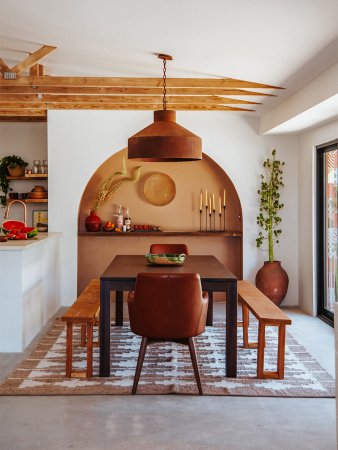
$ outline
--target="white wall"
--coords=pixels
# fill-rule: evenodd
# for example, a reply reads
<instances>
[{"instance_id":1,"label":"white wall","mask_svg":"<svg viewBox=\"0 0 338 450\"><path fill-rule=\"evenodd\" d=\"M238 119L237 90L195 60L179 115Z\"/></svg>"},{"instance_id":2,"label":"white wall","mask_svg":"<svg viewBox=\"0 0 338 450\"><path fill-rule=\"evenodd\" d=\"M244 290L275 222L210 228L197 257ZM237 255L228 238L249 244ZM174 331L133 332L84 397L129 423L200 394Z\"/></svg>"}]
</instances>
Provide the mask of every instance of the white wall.
<instances>
[{"instance_id":1,"label":"white wall","mask_svg":"<svg viewBox=\"0 0 338 450\"><path fill-rule=\"evenodd\" d=\"M0 122L0 158L13 155L19 156L29 163L28 169L33 166L33 160L37 159L41 161L47 159L47 124L42 122ZM13 181L9 183L14 192L22 193L31 191L35 185L43 185L47 189L47 181L36 181ZM28 212L28 225L31 225L32 213L33 210L43 210L48 209L48 205L43 203L38 204L27 204ZM23 220L23 211L21 205L15 204L10 211L10 219ZM0 207L0 226L3 220L4 210Z\"/></svg>"},{"instance_id":2,"label":"white wall","mask_svg":"<svg viewBox=\"0 0 338 450\"><path fill-rule=\"evenodd\" d=\"M178 112L177 122L203 138L203 151L214 159L227 173L233 181L241 200L243 211L244 233L244 277L253 280L266 255L255 247L255 241L258 231L256 220L258 208L258 191L262 161L268 156L273 148L277 149L279 158L286 161L285 176L285 189L281 197L286 205L283 211L283 232L281 246L276 253L276 257L281 260L290 277L290 288L283 305L298 305L298 249L297 138L290 136L261 136L257 135L258 119L233 113L209 112ZM63 232L61 253L62 271L61 279L62 283L61 304L68 305L73 301L76 295L77 259L77 215L82 192L95 169L114 153L125 147L129 137L152 122L152 112L116 111L49 111L48 116L49 190L49 230Z\"/></svg>"},{"instance_id":3,"label":"white wall","mask_svg":"<svg viewBox=\"0 0 338 450\"><path fill-rule=\"evenodd\" d=\"M316 315L316 300L315 296L316 288L316 277L315 217L316 213L315 206L315 192L316 152L315 147L330 141L338 137L338 121L333 122L308 131L299 136L298 140L299 166L298 176L299 210L299 306L305 311L312 315Z\"/></svg>"}]
</instances>

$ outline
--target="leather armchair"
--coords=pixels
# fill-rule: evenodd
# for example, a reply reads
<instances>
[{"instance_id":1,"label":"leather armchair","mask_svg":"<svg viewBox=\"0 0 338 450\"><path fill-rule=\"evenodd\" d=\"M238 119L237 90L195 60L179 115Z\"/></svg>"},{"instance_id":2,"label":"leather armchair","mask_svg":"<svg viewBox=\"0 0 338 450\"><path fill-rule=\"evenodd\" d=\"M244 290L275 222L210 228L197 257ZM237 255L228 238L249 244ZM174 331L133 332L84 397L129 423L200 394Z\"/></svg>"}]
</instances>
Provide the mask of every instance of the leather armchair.
<instances>
[{"instance_id":1,"label":"leather armchair","mask_svg":"<svg viewBox=\"0 0 338 450\"><path fill-rule=\"evenodd\" d=\"M147 345L159 341L168 341L177 342L189 346L190 354L198 387L199 394L203 395L193 337L202 334L205 328L208 305L208 296L206 292L202 293L200 277L197 273L188 274L148 273L140 273L137 277L135 291L130 292L128 296L128 305L131 330L142 338L132 391L132 395L136 393L139 379L141 372Z\"/></svg>"},{"instance_id":2,"label":"leather armchair","mask_svg":"<svg viewBox=\"0 0 338 450\"><path fill-rule=\"evenodd\" d=\"M189 254L188 249L188 247L184 244L151 244L150 249L150 253L155 254L181 254L183 253L187 255Z\"/></svg>"}]
</instances>

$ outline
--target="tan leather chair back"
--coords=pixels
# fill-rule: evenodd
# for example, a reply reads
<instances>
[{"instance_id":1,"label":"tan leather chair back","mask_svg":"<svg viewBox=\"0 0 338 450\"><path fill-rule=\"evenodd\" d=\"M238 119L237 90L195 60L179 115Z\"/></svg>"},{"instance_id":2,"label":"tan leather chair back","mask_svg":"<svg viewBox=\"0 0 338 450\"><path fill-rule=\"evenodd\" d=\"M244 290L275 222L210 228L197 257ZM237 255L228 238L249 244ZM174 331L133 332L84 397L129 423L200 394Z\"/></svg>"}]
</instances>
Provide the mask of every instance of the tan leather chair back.
<instances>
[{"instance_id":1,"label":"tan leather chair back","mask_svg":"<svg viewBox=\"0 0 338 450\"><path fill-rule=\"evenodd\" d=\"M202 293L200 278L199 274L194 273L188 274L176 274L160 273L152 274L140 273L138 275L134 292L129 293L128 302L131 330L136 334L153 339L180 339L197 336L203 332L205 328L208 300L208 293Z\"/></svg>"},{"instance_id":2,"label":"tan leather chair back","mask_svg":"<svg viewBox=\"0 0 338 450\"><path fill-rule=\"evenodd\" d=\"M188 255L188 247L184 244L151 244L150 249L150 253L155 254L180 254L184 253L184 254Z\"/></svg>"}]
</instances>

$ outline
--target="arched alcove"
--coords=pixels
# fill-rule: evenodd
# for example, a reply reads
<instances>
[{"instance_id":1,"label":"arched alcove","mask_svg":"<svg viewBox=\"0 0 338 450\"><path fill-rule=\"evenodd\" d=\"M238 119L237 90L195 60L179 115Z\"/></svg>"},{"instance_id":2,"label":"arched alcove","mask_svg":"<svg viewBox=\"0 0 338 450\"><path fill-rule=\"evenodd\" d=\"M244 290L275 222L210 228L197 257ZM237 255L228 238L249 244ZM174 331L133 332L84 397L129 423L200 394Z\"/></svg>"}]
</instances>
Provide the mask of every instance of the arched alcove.
<instances>
[{"instance_id":1,"label":"arched alcove","mask_svg":"<svg viewBox=\"0 0 338 450\"><path fill-rule=\"evenodd\" d=\"M243 269L242 250L242 213L240 201L234 185L221 167L204 153L202 161L171 163L140 163L127 159L127 149L123 149L110 157L97 169L89 181L83 193L79 207L78 222L78 289L80 293L91 278L100 276L116 254L142 254L147 252L151 243L158 242L182 242L188 244L190 254L213 254L229 268L238 278L242 278ZM128 177L133 176L138 165L142 166L140 178L137 182L129 182L116 192L97 212L102 221L112 220L115 207L119 205L129 208L132 224L143 224L158 225L162 227L163 233L140 232L130 233L120 233L106 232L90 233L85 231L85 218L89 214L92 203L102 182L113 173L122 169L123 158L125 158ZM143 186L148 177L157 172L165 173L174 180L176 187L176 197L166 206L154 206L147 201L143 193ZM215 195L215 223L213 214L211 230L209 213L207 219L208 230L206 232L205 195L206 188L209 196ZM201 191L203 195L202 231L200 231L200 195ZM226 199L225 222L223 212L223 194L226 189ZM219 197L221 197L222 208L221 224L219 220Z\"/></svg>"}]
</instances>

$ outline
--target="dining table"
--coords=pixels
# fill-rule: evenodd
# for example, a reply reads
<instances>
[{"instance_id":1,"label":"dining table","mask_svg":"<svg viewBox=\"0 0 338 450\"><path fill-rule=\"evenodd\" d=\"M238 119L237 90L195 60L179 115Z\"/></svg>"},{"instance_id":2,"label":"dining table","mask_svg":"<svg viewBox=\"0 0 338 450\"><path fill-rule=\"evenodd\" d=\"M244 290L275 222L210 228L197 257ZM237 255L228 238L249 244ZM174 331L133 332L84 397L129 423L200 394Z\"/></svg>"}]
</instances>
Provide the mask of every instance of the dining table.
<instances>
[{"instance_id":1,"label":"dining table","mask_svg":"<svg viewBox=\"0 0 338 450\"><path fill-rule=\"evenodd\" d=\"M116 319L115 326L123 326L123 292L134 290L138 273L196 273L200 275L202 290L210 293L217 292L226 292L225 349L225 376L233 378L237 377L237 277L213 255L188 255L182 265L149 265L144 255L116 255L100 277L100 365L99 373L100 377L109 377L111 368L111 324L110 297L111 291L116 291Z\"/></svg>"}]
</instances>

